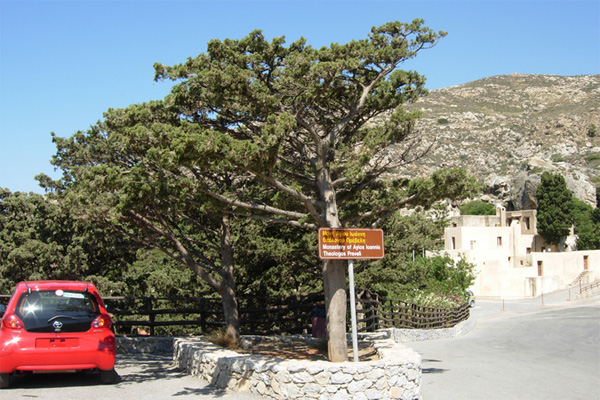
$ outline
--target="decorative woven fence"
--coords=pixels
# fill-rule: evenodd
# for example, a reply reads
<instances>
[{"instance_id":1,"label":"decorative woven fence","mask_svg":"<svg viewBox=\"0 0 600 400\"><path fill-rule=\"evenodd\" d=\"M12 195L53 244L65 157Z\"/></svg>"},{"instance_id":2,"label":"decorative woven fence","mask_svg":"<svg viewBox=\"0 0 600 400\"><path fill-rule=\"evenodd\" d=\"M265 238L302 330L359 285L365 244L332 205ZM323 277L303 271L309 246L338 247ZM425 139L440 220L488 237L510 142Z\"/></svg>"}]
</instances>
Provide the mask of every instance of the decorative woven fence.
<instances>
[{"instance_id":1,"label":"decorative woven fence","mask_svg":"<svg viewBox=\"0 0 600 400\"><path fill-rule=\"evenodd\" d=\"M358 293L357 317L358 331L373 331L384 328L427 329L447 328L455 326L456 324L469 318L470 313L470 309L467 303L458 307L452 308L437 308L421 306L398 299L388 299L382 298L366 289Z\"/></svg>"}]
</instances>

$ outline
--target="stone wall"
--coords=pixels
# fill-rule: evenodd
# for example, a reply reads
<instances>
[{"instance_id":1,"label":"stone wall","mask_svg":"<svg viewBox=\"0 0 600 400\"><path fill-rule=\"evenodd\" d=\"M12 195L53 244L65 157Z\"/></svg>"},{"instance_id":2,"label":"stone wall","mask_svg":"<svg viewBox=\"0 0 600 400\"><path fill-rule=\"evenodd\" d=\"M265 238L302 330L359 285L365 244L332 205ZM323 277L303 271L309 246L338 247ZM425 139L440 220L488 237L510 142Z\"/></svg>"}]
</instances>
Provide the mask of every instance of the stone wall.
<instances>
[{"instance_id":1,"label":"stone wall","mask_svg":"<svg viewBox=\"0 0 600 400\"><path fill-rule=\"evenodd\" d=\"M320 400L337 399L369 400L374 399L400 399L407 400L420 399L421 367L421 356L400 342L438 339L455 337L465 334L475 326L476 319L472 316L452 328L428 330L404 329L391 329L372 334L359 334L359 342L369 341L377 351L379 359L371 361L332 363L325 361L291 360L254 355L241 354L207 342L201 337L174 338L164 337L117 337L117 350L119 354L156 353L173 353L174 364L190 374L198 377L218 388L253 393L270 399L316 399ZM243 340L253 342L270 339L274 337L244 337ZM315 340L305 335L304 340L308 341Z\"/></svg>"},{"instance_id":2,"label":"stone wall","mask_svg":"<svg viewBox=\"0 0 600 400\"><path fill-rule=\"evenodd\" d=\"M354 399L358 400L387 399L401 399L405 400L420 399L421 365L421 358L419 354L391 339L388 333L372 342L379 356L378 360L358 362L333 363L325 361L292 360L237 353L206 342L199 338L188 338L176 339L174 345L174 359L176 364L192 375L197 376L219 388L240 391L248 391L266 398L279 399Z\"/></svg>"},{"instance_id":3,"label":"stone wall","mask_svg":"<svg viewBox=\"0 0 600 400\"><path fill-rule=\"evenodd\" d=\"M468 333L476 324L476 318L472 315L466 320L459 323L451 328L429 329L401 329L397 328L391 329L391 337L397 342L422 341L444 339L458 337Z\"/></svg>"},{"instance_id":4,"label":"stone wall","mask_svg":"<svg viewBox=\"0 0 600 400\"><path fill-rule=\"evenodd\" d=\"M116 342L117 354L150 354L163 353L172 354L173 350L174 338L170 337L131 336L133 337L123 336L116 336Z\"/></svg>"}]
</instances>

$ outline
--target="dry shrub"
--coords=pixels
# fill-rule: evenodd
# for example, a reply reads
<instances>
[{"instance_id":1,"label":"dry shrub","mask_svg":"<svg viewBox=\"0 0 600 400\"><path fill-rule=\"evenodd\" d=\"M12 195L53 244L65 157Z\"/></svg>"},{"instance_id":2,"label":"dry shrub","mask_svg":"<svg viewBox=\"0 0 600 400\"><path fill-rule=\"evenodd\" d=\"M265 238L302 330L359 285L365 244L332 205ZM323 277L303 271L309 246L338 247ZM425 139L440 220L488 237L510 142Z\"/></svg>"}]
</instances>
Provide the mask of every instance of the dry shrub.
<instances>
[{"instance_id":1,"label":"dry shrub","mask_svg":"<svg viewBox=\"0 0 600 400\"><path fill-rule=\"evenodd\" d=\"M227 334L224 328L219 328L207 334L206 338L209 342L227 349L235 349L239 348L239 342L233 337Z\"/></svg>"}]
</instances>

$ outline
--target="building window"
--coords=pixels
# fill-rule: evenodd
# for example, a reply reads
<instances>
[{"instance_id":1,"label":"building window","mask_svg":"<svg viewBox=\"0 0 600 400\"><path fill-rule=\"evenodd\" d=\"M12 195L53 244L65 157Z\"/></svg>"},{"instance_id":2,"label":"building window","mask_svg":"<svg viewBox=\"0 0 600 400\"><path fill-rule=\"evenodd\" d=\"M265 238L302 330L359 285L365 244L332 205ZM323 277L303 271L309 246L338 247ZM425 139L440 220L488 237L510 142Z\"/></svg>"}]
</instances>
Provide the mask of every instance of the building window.
<instances>
[{"instance_id":1,"label":"building window","mask_svg":"<svg viewBox=\"0 0 600 400\"><path fill-rule=\"evenodd\" d=\"M584 271L587 271L589 267L588 264L588 257L589 256L585 255L583 257L583 263Z\"/></svg>"},{"instance_id":2,"label":"building window","mask_svg":"<svg viewBox=\"0 0 600 400\"><path fill-rule=\"evenodd\" d=\"M526 254L531 254L532 250L531 247L527 247L526 250Z\"/></svg>"},{"instance_id":3,"label":"building window","mask_svg":"<svg viewBox=\"0 0 600 400\"><path fill-rule=\"evenodd\" d=\"M526 228L526 230L530 230L530 219L529 217L525 217L524 219L524 223Z\"/></svg>"},{"instance_id":4,"label":"building window","mask_svg":"<svg viewBox=\"0 0 600 400\"><path fill-rule=\"evenodd\" d=\"M456 249L456 239L457 238L453 237L451 239L451 245L452 245L451 249L454 250Z\"/></svg>"},{"instance_id":5,"label":"building window","mask_svg":"<svg viewBox=\"0 0 600 400\"><path fill-rule=\"evenodd\" d=\"M538 272L538 276L543 276L543 261L538 261L537 264Z\"/></svg>"},{"instance_id":6,"label":"building window","mask_svg":"<svg viewBox=\"0 0 600 400\"><path fill-rule=\"evenodd\" d=\"M475 240L471 240L470 243L470 249L473 250L475 249L476 245L477 242Z\"/></svg>"},{"instance_id":7,"label":"building window","mask_svg":"<svg viewBox=\"0 0 600 400\"><path fill-rule=\"evenodd\" d=\"M502 237L500 236L498 237L497 238L497 247L502 247Z\"/></svg>"}]
</instances>

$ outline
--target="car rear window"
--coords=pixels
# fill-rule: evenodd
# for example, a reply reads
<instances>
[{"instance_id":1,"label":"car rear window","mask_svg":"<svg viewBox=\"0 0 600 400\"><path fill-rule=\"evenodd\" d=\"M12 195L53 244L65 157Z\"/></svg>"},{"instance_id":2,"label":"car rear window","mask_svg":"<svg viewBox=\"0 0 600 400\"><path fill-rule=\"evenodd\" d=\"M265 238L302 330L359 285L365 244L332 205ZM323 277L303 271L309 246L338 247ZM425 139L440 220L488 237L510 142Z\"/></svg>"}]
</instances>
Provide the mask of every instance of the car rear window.
<instances>
[{"instance_id":1,"label":"car rear window","mask_svg":"<svg viewBox=\"0 0 600 400\"><path fill-rule=\"evenodd\" d=\"M25 330L29 332L83 332L91 329L91 323L100 313L98 305L94 296L86 292L55 290L45 290L22 294L17 305L16 314L23 322Z\"/></svg>"}]
</instances>

